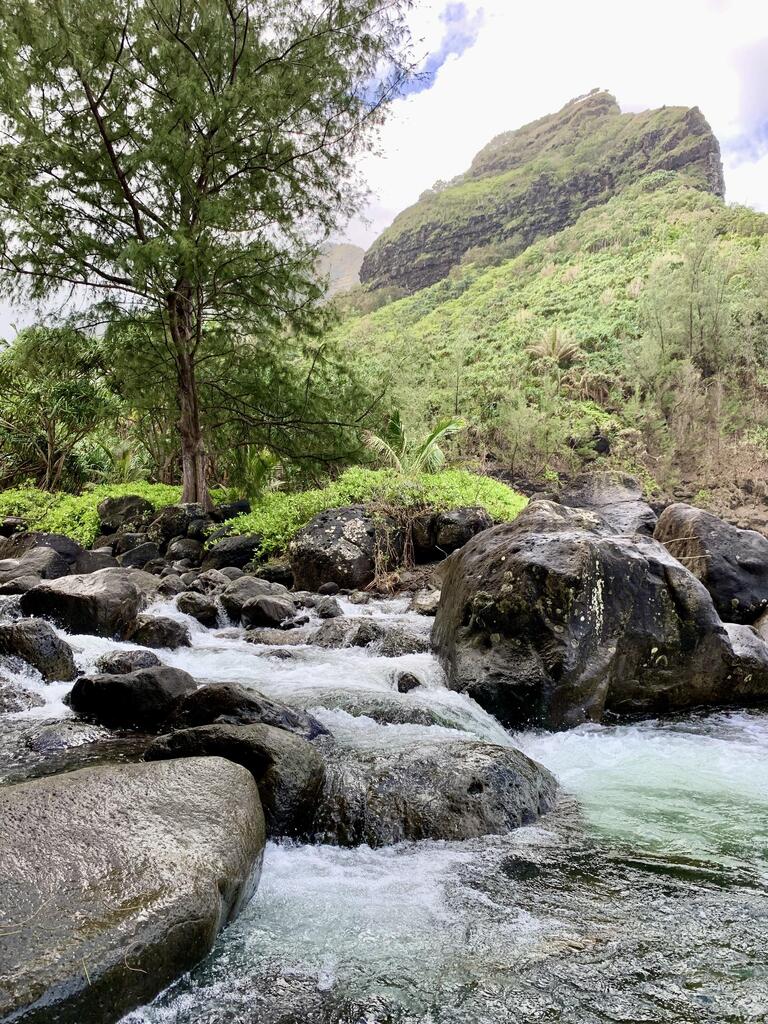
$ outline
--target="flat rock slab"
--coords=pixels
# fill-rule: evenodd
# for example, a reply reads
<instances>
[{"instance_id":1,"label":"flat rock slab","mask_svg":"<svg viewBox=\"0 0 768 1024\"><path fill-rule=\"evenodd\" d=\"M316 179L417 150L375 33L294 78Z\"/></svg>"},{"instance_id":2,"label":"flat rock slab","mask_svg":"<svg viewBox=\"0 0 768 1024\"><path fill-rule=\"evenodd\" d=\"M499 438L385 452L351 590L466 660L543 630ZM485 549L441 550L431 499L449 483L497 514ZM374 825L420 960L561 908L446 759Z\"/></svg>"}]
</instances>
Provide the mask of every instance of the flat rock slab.
<instances>
[{"instance_id":1,"label":"flat rock slab","mask_svg":"<svg viewBox=\"0 0 768 1024\"><path fill-rule=\"evenodd\" d=\"M216 756L150 763L96 767L0 788L0 866L0 1020L36 1024L109 1024L155 995L209 952L220 929L235 917L254 892L259 879L265 836L264 820L257 787L248 770Z\"/></svg>"}]
</instances>

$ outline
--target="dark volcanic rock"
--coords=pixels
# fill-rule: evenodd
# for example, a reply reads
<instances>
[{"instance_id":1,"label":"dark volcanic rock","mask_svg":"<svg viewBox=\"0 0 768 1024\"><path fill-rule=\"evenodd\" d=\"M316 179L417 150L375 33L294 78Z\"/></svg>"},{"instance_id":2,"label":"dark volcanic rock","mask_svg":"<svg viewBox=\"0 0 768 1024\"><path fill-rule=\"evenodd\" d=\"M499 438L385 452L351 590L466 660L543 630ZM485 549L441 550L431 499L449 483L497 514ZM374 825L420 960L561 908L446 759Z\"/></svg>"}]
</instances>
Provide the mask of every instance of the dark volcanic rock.
<instances>
[{"instance_id":1,"label":"dark volcanic rock","mask_svg":"<svg viewBox=\"0 0 768 1024\"><path fill-rule=\"evenodd\" d=\"M213 724L247 725L252 724L263 724L286 730L310 740L328 732L313 716L271 699L256 691L250 690L233 683L214 683L188 693L179 699L171 710L167 720L167 728L176 729Z\"/></svg>"},{"instance_id":2,"label":"dark volcanic rock","mask_svg":"<svg viewBox=\"0 0 768 1024\"><path fill-rule=\"evenodd\" d=\"M117 568L118 562L109 549L83 551L76 560L72 568L73 574L85 574L90 573L107 568Z\"/></svg>"},{"instance_id":3,"label":"dark volcanic rock","mask_svg":"<svg viewBox=\"0 0 768 1024\"><path fill-rule=\"evenodd\" d=\"M149 668L160 665L160 660L154 652L147 650L132 650L115 650L104 655L95 663L99 673L116 675L129 673L140 669Z\"/></svg>"},{"instance_id":4,"label":"dark volcanic rock","mask_svg":"<svg viewBox=\"0 0 768 1024\"><path fill-rule=\"evenodd\" d=\"M156 560L160 557L160 551L157 544L151 541L139 543L136 547L132 547L118 556L117 560L120 566L128 568L142 568L149 563Z\"/></svg>"},{"instance_id":5,"label":"dark volcanic rock","mask_svg":"<svg viewBox=\"0 0 768 1024\"><path fill-rule=\"evenodd\" d=\"M204 626L210 628L215 628L218 624L219 611L215 601L202 594L188 591L179 594L176 600L176 605L180 611L194 618Z\"/></svg>"},{"instance_id":6,"label":"dark volcanic rock","mask_svg":"<svg viewBox=\"0 0 768 1024\"><path fill-rule=\"evenodd\" d=\"M324 584L335 583L340 587L349 589L364 588L372 582L376 569L376 557L380 547L383 553L391 545L393 555L400 544L390 524L375 523L362 506L352 506L319 512L296 536L290 545L290 556L296 589L316 591Z\"/></svg>"},{"instance_id":7,"label":"dark volcanic rock","mask_svg":"<svg viewBox=\"0 0 768 1024\"><path fill-rule=\"evenodd\" d=\"M618 534L630 535L636 533L652 536L657 520L655 512L642 498L642 486L635 477L615 471L606 471L581 474L560 493L560 503L568 507L585 509L597 513L605 523Z\"/></svg>"},{"instance_id":8,"label":"dark volcanic rock","mask_svg":"<svg viewBox=\"0 0 768 1024\"><path fill-rule=\"evenodd\" d=\"M493 525L491 518L484 509L468 507L424 515L415 521L413 529L413 538L416 556L421 561L443 558L469 541L472 537Z\"/></svg>"},{"instance_id":9,"label":"dark volcanic rock","mask_svg":"<svg viewBox=\"0 0 768 1024\"><path fill-rule=\"evenodd\" d=\"M344 746L325 741L322 748L326 758L326 785L318 816L318 833L321 841L353 846L363 843L376 847L407 840L460 840L491 834L504 834L520 826L531 823L553 806L557 787L552 774L517 750L483 742L458 740L443 742L414 742L400 750L376 750Z\"/></svg>"},{"instance_id":10,"label":"dark volcanic rock","mask_svg":"<svg viewBox=\"0 0 768 1024\"><path fill-rule=\"evenodd\" d=\"M48 548L56 552L71 567L85 550L80 544L65 535L33 531L15 534L7 539L0 540L0 559L13 558L20 558L34 549Z\"/></svg>"},{"instance_id":11,"label":"dark volcanic rock","mask_svg":"<svg viewBox=\"0 0 768 1024\"><path fill-rule=\"evenodd\" d=\"M38 670L46 681L68 681L74 679L76 672L72 650L66 642L60 639L48 622L35 619L21 619L11 623L0 624L0 654L16 655Z\"/></svg>"},{"instance_id":12,"label":"dark volcanic rock","mask_svg":"<svg viewBox=\"0 0 768 1024\"><path fill-rule=\"evenodd\" d=\"M607 534L605 525L595 514L537 500L513 522L486 531L448 559L443 577L443 590L432 638L452 688L467 692L509 728L534 724L557 729L612 715L658 713L699 705L727 704L768 699L768 673L738 670L739 659L705 588L658 543L642 536L630 538Z\"/></svg>"},{"instance_id":13,"label":"dark volcanic rock","mask_svg":"<svg viewBox=\"0 0 768 1024\"><path fill-rule=\"evenodd\" d=\"M190 646L191 641L188 628L185 623L169 617L144 615L140 615L130 636L132 642L151 648L167 648L174 649L184 646Z\"/></svg>"},{"instance_id":14,"label":"dark volcanic rock","mask_svg":"<svg viewBox=\"0 0 768 1024\"><path fill-rule=\"evenodd\" d=\"M262 595L249 599L243 606L241 612L241 620L246 626L263 627L279 627L294 616L296 612L294 602L287 597L278 597L266 595Z\"/></svg>"},{"instance_id":15,"label":"dark volcanic rock","mask_svg":"<svg viewBox=\"0 0 768 1024\"><path fill-rule=\"evenodd\" d=\"M701 580L711 595L718 613L724 620L741 623L753 623L768 607L768 539L755 531L738 529L709 513L689 505L679 503L668 506L663 512L656 527L655 538L667 548L671 554Z\"/></svg>"},{"instance_id":16,"label":"dark volcanic rock","mask_svg":"<svg viewBox=\"0 0 768 1024\"><path fill-rule=\"evenodd\" d=\"M0 888L0 917L6 926L0 932L0 1020L41 1024L111 1024L134 1007L148 1001L207 954L219 932L248 902L258 882L265 836L258 791L251 775L240 766L215 757L188 760L89 768L0 789L0 862L3 866L3 884Z\"/></svg>"},{"instance_id":17,"label":"dark volcanic rock","mask_svg":"<svg viewBox=\"0 0 768 1024\"><path fill-rule=\"evenodd\" d=\"M193 693L197 687L195 679L182 670L161 665L119 674L103 674L77 679L68 697L68 701L73 710L81 716L110 728L140 728L150 731L158 731L177 700L187 694Z\"/></svg>"},{"instance_id":18,"label":"dark volcanic rock","mask_svg":"<svg viewBox=\"0 0 768 1024\"><path fill-rule=\"evenodd\" d=\"M121 570L104 569L91 574L71 576L44 582L23 594L21 598L21 607L24 614L49 618L70 632L91 634L124 639L134 627L137 615L146 598L140 587L140 580Z\"/></svg>"},{"instance_id":19,"label":"dark volcanic rock","mask_svg":"<svg viewBox=\"0 0 768 1024\"><path fill-rule=\"evenodd\" d=\"M202 566L206 569L220 569L224 567L231 567L242 568L252 561L261 545L262 539L260 535L252 534L248 535L225 537L216 543L204 555Z\"/></svg>"},{"instance_id":20,"label":"dark volcanic rock","mask_svg":"<svg viewBox=\"0 0 768 1024\"><path fill-rule=\"evenodd\" d=\"M187 560L193 565L199 564L202 554L203 546L201 541L186 537L181 536L173 539L169 544L166 553L167 560Z\"/></svg>"},{"instance_id":21,"label":"dark volcanic rock","mask_svg":"<svg viewBox=\"0 0 768 1024\"><path fill-rule=\"evenodd\" d=\"M113 534L121 529L142 524L153 514L154 508L150 502L139 496L128 495L123 497L108 497L98 505L98 513L100 517L102 534Z\"/></svg>"},{"instance_id":22,"label":"dark volcanic rock","mask_svg":"<svg viewBox=\"0 0 768 1024\"><path fill-rule=\"evenodd\" d=\"M7 558L0 561L0 583L7 583L20 578L35 576L41 579L56 579L66 576L70 573L70 563L61 555L51 547L41 546L28 549L16 558Z\"/></svg>"},{"instance_id":23,"label":"dark volcanic rock","mask_svg":"<svg viewBox=\"0 0 768 1024\"><path fill-rule=\"evenodd\" d=\"M220 595L222 606L229 617L235 622L239 622L244 606L248 601L261 596L285 597L289 592L281 585L248 576L243 576L228 583Z\"/></svg>"},{"instance_id":24,"label":"dark volcanic rock","mask_svg":"<svg viewBox=\"0 0 768 1024\"><path fill-rule=\"evenodd\" d=\"M271 836L307 836L312 830L316 807L322 790L325 772L323 759L314 745L293 733L266 725L234 725L216 724L182 730L157 738L145 752L146 761L195 756L219 756L238 763L250 771L257 783L267 824L267 834Z\"/></svg>"}]
</instances>

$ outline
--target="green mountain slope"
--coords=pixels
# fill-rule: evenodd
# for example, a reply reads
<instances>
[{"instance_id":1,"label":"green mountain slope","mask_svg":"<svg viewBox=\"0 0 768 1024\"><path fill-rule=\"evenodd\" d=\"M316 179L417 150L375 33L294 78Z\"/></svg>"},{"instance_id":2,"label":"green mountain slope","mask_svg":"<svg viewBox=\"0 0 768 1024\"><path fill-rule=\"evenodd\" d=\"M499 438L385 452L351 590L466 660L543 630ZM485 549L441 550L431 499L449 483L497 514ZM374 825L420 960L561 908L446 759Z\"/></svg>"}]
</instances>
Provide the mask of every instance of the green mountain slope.
<instances>
[{"instance_id":1,"label":"green mountain slope","mask_svg":"<svg viewBox=\"0 0 768 1024\"><path fill-rule=\"evenodd\" d=\"M414 205L402 212L365 254L359 279L370 288L399 287L411 293L442 279L467 251L494 243L502 245L507 256L517 254L538 239L558 232L575 221L584 210L603 203L641 177L657 170L674 170L685 174L691 184L720 196L724 190L719 146L699 108L666 107L651 111L622 114L613 96L599 90L569 103L559 112L497 137L477 155L469 171L447 185L429 191Z\"/></svg>"}]
</instances>

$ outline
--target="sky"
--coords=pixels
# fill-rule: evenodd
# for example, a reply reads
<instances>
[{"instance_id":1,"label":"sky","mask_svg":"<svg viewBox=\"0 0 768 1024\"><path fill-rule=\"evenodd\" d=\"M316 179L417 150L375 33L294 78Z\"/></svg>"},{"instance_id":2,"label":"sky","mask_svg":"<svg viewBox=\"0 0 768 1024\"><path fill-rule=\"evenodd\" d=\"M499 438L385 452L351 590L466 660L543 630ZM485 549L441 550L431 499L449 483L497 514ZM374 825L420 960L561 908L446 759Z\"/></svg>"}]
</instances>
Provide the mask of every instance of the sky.
<instances>
[{"instance_id":1,"label":"sky","mask_svg":"<svg viewBox=\"0 0 768 1024\"><path fill-rule=\"evenodd\" d=\"M452 0L416 0L409 19L422 74L404 97L394 103L380 139L379 152L361 159L360 170L372 193L364 215L349 224L343 238L366 248L397 215L438 179L447 180L467 169L475 153L494 136L561 108L567 101L596 87L611 90L625 112L666 105L700 106L721 143L726 183L726 199L768 211L768 0ZM0 306L0 337L13 338L14 328L34 320L34 311Z\"/></svg>"},{"instance_id":2,"label":"sky","mask_svg":"<svg viewBox=\"0 0 768 1024\"><path fill-rule=\"evenodd\" d=\"M721 143L728 201L743 203L768 212L768 0L555 0L491 0L456 2L418 0L410 21L425 76L409 95L394 104L380 140L380 155L368 155L360 165L372 193L366 214L349 225L345 239L366 248L392 219L438 179L446 180L467 169L475 153L494 136L561 108L568 100L598 87L612 92L625 112L667 105L700 106Z\"/></svg>"}]
</instances>

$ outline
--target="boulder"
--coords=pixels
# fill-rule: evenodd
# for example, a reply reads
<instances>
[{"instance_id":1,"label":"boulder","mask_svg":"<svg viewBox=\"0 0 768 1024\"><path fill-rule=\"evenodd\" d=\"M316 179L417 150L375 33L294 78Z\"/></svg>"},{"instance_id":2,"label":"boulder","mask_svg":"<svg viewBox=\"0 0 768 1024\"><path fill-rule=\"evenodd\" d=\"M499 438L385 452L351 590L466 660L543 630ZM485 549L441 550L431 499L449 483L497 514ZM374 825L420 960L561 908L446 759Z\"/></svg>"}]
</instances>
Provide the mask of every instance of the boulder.
<instances>
[{"instance_id":1,"label":"boulder","mask_svg":"<svg viewBox=\"0 0 768 1024\"><path fill-rule=\"evenodd\" d=\"M217 570L223 575L226 576L229 581L233 581L242 578L245 574L242 569L232 566L224 566L221 570Z\"/></svg>"},{"instance_id":2,"label":"boulder","mask_svg":"<svg viewBox=\"0 0 768 1024\"><path fill-rule=\"evenodd\" d=\"M331 596L324 596L314 604L314 608L317 615L322 619L329 619L341 617L343 613L342 609L335 597Z\"/></svg>"},{"instance_id":3,"label":"boulder","mask_svg":"<svg viewBox=\"0 0 768 1024\"><path fill-rule=\"evenodd\" d=\"M347 846L367 845L377 847L407 840L462 840L492 834L504 834L534 821L554 805L557 786L550 772L517 750L477 741L458 740L437 742L411 741L401 748L353 747L325 741L322 748L326 759L326 785L317 818L317 831L320 841Z\"/></svg>"},{"instance_id":4,"label":"boulder","mask_svg":"<svg viewBox=\"0 0 768 1024\"><path fill-rule=\"evenodd\" d=\"M147 541L139 544L135 547L133 547L118 556L117 560L120 566L128 568L142 568L160 557L160 551L158 545L152 541Z\"/></svg>"},{"instance_id":5,"label":"boulder","mask_svg":"<svg viewBox=\"0 0 768 1024\"><path fill-rule=\"evenodd\" d=\"M39 694L22 687L13 682L0 678L0 714L7 714L20 712L45 705L45 701Z\"/></svg>"},{"instance_id":6,"label":"boulder","mask_svg":"<svg viewBox=\"0 0 768 1024\"><path fill-rule=\"evenodd\" d=\"M72 709L82 717L110 728L139 728L148 731L158 731L178 699L195 691L198 685L193 677L181 670L161 665L119 674L102 674L78 677L67 699Z\"/></svg>"},{"instance_id":7,"label":"boulder","mask_svg":"<svg viewBox=\"0 0 768 1024\"><path fill-rule=\"evenodd\" d=\"M65 535L35 531L29 531L21 533L17 533L8 538L0 540L0 559L13 558L20 558L34 549L48 548L56 552L71 567L84 550L80 544Z\"/></svg>"},{"instance_id":8,"label":"boulder","mask_svg":"<svg viewBox=\"0 0 768 1024\"><path fill-rule=\"evenodd\" d=\"M243 568L255 558L262 542L262 538L258 533L225 537L217 542L205 553L202 564L204 569L220 569L224 567L230 567Z\"/></svg>"},{"instance_id":9,"label":"boulder","mask_svg":"<svg viewBox=\"0 0 768 1024\"><path fill-rule=\"evenodd\" d=\"M219 611L216 602L202 594L186 591L179 594L176 600L176 607L182 612L194 618L204 626L208 628L215 628L218 624Z\"/></svg>"},{"instance_id":10,"label":"boulder","mask_svg":"<svg viewBox=\"0 0 768 1024\"><path fill-rule=\"evenodd\" d=\"M25 747L34 753L48 756L68 750L87 746L110 738L109 731L99 726L71 719L61 719L36 724L30 732L26 734L24 741Z\"/></svg>"},{"instance_id":11,"label":"boulder","mask_svg":"<svg viewBox=\"0 0 768 1024\"><path fill-rule=\"evenodd\" d=\"M440 590L423 590L414 593L411 603L411 609L415 612L427 616L435 616L440 600Z\"/></svg>"},{"instance_id":12,"label":"boulder","mask_svg":"<svg viewBox=\"0 0 768 1024\"><path fill-rule=\"evenodd\" d=\"M343 712L353 718L366 717L381 725L402 725L433 726L466 731L466 716L447 705L439 704L428 696L414 693L407 696L391 690L378 690L355 686L334 688L314 686L291 691L287 699L292 706L311 712L321 709ZM331 727L331 732L339 732L339 723Z\"/></svg>"},{"instance_id":13,"label":"boulder","mask_svg":"<svg viewBox=\"0 0 768 1024\"><path fill-rule=\"evenodd\" d=\"M244 625L258 627L279 627L296 615L296 609L292 600L286 597L281 597L262 595L249 599L243 606L241 612L241 619Z\"/></svg>"},{"instance_id":14,"label":"boulder","mask_svg":"<svg viewBox=\"0 0 768 1024\"><path fill-rule=\"evenodd\" d=\"M54 549L46 546L42 546L29 549L16 558L6 558L0 562L0 583L5 583L35 575L41 579L56 579L69 575L71 568L69 562Z\"/></svg>"},{"instance_id":15,"label":"boulder","mask_svg":"<svg viewBox=\"0 0 768 1024\"><path fill-rule=\"evenodd\" d=\"M0 595L18 595L22 594L36 586L41 582L41 577L34 575L23 575L0 584Z\"/></svg>"},{"instance_id":16,"label":"boulder","mask_svg":"<svg viewBox=\"0 0 768 1024\"><path fill-rule=\"evenodd\" d=\"M201 523L208 524L210 520L206 511L201 504L190 503L167 506L158 511L148 527L150 538L156 542L163 551L174 538L187 536L190 530L195 528L195 524Z\"/></svg>"},{"instance_id":17,"label":"boulder","mask_svg":"<svg viewBox=\"0 0 768 1024\"><path fill-rule=\"evenodd\" d=\"M319 594L323 596L333 596L339 593L341 589L337 583L333 582L325 582L317 588Z\"/></svg>"},{"instance_id":18,"label":"boulder","mask_svg":"<svg viewBox=\"0 0 768 1024\"><path fill-rule=\"evenodd\" d=\"M214 515L217 521L224 522L239 515L245 515L251 513L251 503L246 499L239 499L234 501L220 503L214 510Z\"/></svg>"},{"instance_id":19,"label":"boulder","mask_svg":"<svg viewBox=\"0 0 768 1024\"><path fill-rule=\"evenodd\" d=\"M71 633L85 633L120 639L126 638L134 627L137 614L146 601L138 582L130 575L119 570L105 569L84 575L75 575L44 582L23 594L20 601L22 613L51 619Z\"/></svg>"},{"instance_id":20,"label":"boulder","mask_svg":"<svg viewBox=\"0 0 768 1024\"><path fill-rule=\"evenodd\" d=\"M602 471L581 474L562 490L559 499L560 503L568 507L585 509L596 513L612 530L621 535L630 535L638 533L648 536L653 535L657 517L652 508L642 500L642 485L635 477L616 471Z\"/></svg>"},{"instance_id":21,"label":"boulder","mask_svg":"<svg viewBox=\"0 0 768 1024\"><path fill-rule=\"evenodd\" d=\"M76 674L73 653L69 645L59 637L47 621L35 619L20 619L13 622L0 624L0 654L18 656L38 670L46 681L68 681L74 679Z\"/></svg>"},{"instance_id":22,"label":"boulder","mask_svg":"<svg viewBox=\"0 0 768 1024\"><path fill-rule=\"evenodd\" d=\"M140 496L132 495L127 495L122 497L108 497L99 504L98 511L101 523L100 529L102 534L108 535L113 534L122 529L143 524L154 514L154 507L150 502Z\"/></svg>"},{"instance_id":23,"label":"boulder","mask_svg":"<svg viewBox=\"0 0 768 1024\"><path fill-rule=\"evenodd\" d=\"M147 532L132 531L121 532L116 535L113 547L113 553L118 556L133 550L150 541L150 539Z\"/></svg>"},{"instance_id":24,"label":"boulder","mask_svg":"<svg viewBox=\"0 0 768 1024\"><path fill-rule=\"evenodd\" d=\"M408 693L422 686L422 682L415 674L408 672L397 672L395 683L397 691L403 694Z\"/></svg>"},{"instance_id":25,"label":"boulder","mask_svg":"<svg viewBox=\"0 0 768 1024\"><path fill-rule=\"evenodd\" d=\"M186 586L183 582L178 574L170 573L162 577L159 584L157 593L161 596L175 596L186 591Z\"/></svg>"},{"instance_id":26,"label":"boulder","mask_svg":"<svg viewBox=\"0 0 768 1024\"><path fill-rule=\"evenodd\" d=\"M189 631L185 623L169 617L159 616L139 615L130 636L131 641L146 647L175 649L182 647L190 646L191 642Z\"/></svg>"},{"instance_id":27,"label":"boulder","mask_svg":"<svg viewBox=\"0 0 768 1024\"><path fill-rule=\"evenodd\" d=\"M228 586L231 581L226 575L215 569L209 569L200 572L190 584L190 590L206 595L214 593L218 593Z\"/></svg>"},{"instance_id":28,"label":"boulder","mask_svg":"<svg viewBox=\"0 0 768 1024\"><path fill-rule=\"evenodd\" d=\"M193 565L199 564L203 548L201 541L191 538L181 536L173 539L168 545L166 552L166 557L170 560L187 560Z\"/></svg>"},{"instance_id":29,"label":"boulder","mask_svg":"<svg viewBox=\"0 0 768 1024\"><path fill-rule=\"evenodd\" d=\"M96 668L100 674L109 674L114 675L131 673L137 670L158 666L162 663L155 653L149 650L129 649L125 650L116 650L103 655L96 663Z\"/></svg>"},{"instance_id":30,"label":"boulder","mask_svg":"<svg viewBox=\"0 0 768 1024\"><path fill-rule=\"evenodd\" d=\"M92 767L0 789L0 855L4 882L0 892L0 1019L35 1024L110 1024L135 1007L148 1001L209 953L217 935L249 901L258 882L265 839L264 821L255 780L238 764L211 757L187 760Z\"/></svg>"},{"instance_id":31,"label":"boulder","mask_svg":"<svg viewBox=\"0 0 768 1024\"><path fill-rule=\"evenodd\" d=\"M348 647L365 647L381 641L385 634L385 627L372 619L365 618L340 617L324 621L318 629L312 638L312 643L322 648L333 649Z\"/></svg>"},{"instance_id":32,"label":"boulder","mask_svg":"<svg viewBox=\"0 0 768 1024\"><path fill-rule=\"evenodd\" d=\"M182 730L156 739L145 752L145 760L158 760L195 756L219 756L241 765L253 774L258 787L269 836L306 836L311 833L316 809L324 781L324 760L314 745L297 735L268 725L234 725L216 724Z\"/></svg>"},{"instance_id":33,"label":"boulder","mask_svg":"<svg viewBox=\"0 0 768 1024\"><path fill-rule=\"evenodd\" d=\"M106 568L114 568L118 567L118 562L109 549L103 549L99 550L85 550L77 558L72 567L73 574L84 574L91 573Z\"/></svg>"},{"instance_id":34,"label":"boulder","mask_svg":"<svg viewBox=\"0 0 768 1024\"><path fill-rule=\"evenodd\" d=\"M680 502L667 507L660 516L654 535L670 552L673 556L701 580L711 595L716 608L723 620L740 623L753 623L768 607L768 539L755 531L740 529L703 510Z\"/></svg>"},{"instance_id":35,"label":"boulder","mask_svg":"<svg viewBox=\"0 0 768 1024\"><path fill-rule=\"evenodd\" d=\"M513 522L497 526L477 537L447 559L440 605L433 630L433 642L452 688L467 693L508 727L538 726L563 728L613 715L660 713L696 706L768 699L768 673L738 673L739 658L704 586L657 542L641 535L617 537L595 513L537 500Z\"/></svg>"},{"instance_id":36,"label":"boulder","mask_svg":"<svg viewBox=\"0 0 768 1024\"><path fill-rule=\"evenodd\" d=\"M27 527L26 521L20 517L14 516L7 516L0 518L0 536L5 537L9 537L16 533L25 531Z\"/></svg>"},{"instance_id":37,"label":"boulder","mask_svg":"<svg viewBox=\"0 0 768 1024\"><path fill-rule=\"evenodd\" d=\"M385 568L398 559L403 544L390 521L375 522L362 505L327 510L319 513L296 535L290 546L290 559L296 588L316 591L327 582L336 583L340 588L363 589L373 581L376 570L377 555Z\"/></svg>"},{"instance_id":38,"label":"boulder","mask_svg":"<svg viewBox=\"0 0 768 1024\"><path fill-rule=\"evenodd\" d=\"M427 514L418 518L415 522L412 530L415 553L419 561L443 558L448 554L462 546L475 535L493 525L492 519L482 507L464 507L457 509Z\"/></svg>"},{"instance_id":39,"label":"boulder","mask_svg":"<svg viewBox=\"0 0 768 1024\"><path fill-rule=\"evenodd\" d=\"M271 699L256 691L231 683L214 683L186 693L175 703L168 716L167 725L170 730L213 724L225 724L238 725L261 724L268 725L291 732L310 740L328 732L313 716Z\"/></svg>"},{"instance_id":40,"label":"boulder","mask_svg":"<svg viewBox=\"0 0 768 1024\"><path fill-rule=\"evenodd\" d=\"M383 636L378 643L378 653L385 657L398 657L409 654L425 653L430 650L430 642L428 634L417 632L403 624L396 624L388 625L384 630Z\"/></svg>"},{"instance_id":41,"label":"boulder","mask_svg":"<svg viewBox=\"0 0 768 1024\"><path fill-rule=\"evenodd\" d=\"M295 583L292 569L290 563L286 560L279 560L273 559L257 566L254 571L254 575L269 582L281 584L287 588L293 588Z\"/></svg>"},{"instance_id":42,"label":"boulder","mask_svg":"<svg viewBox=\"0 0 768 1024\"><path fill-rule=\"evenodd\" d=\"M228 583L220 595L222 605L227 615L235 622L239 622L244 605L250 600L262 596L284 596L289 593L283 586L249 576L243 576Z\"/></svg>"}]
</instances>

